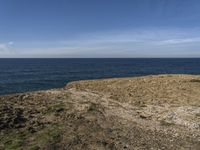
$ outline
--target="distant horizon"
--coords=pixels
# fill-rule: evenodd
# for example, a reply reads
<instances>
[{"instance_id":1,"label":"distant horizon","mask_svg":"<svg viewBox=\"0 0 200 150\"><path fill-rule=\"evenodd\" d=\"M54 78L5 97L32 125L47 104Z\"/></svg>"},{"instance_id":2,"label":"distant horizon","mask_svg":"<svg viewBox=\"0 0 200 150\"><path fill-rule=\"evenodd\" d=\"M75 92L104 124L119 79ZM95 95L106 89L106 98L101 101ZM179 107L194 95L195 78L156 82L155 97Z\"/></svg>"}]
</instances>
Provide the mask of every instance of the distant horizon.
<instances>
[{"instance_id":1,"label":"distant horizon","mask_svg":"<svg viewBox=\"0 0 200 150\"><path fill-rule=\"evenodd\" d=\"M1 57L3 58L0 57L0 59L200 59L200 57L56 57L58 58L54 57L9 57L11 58L7 57L8 58L4 57L6 58Z\"/></svg>"}]
</instances>

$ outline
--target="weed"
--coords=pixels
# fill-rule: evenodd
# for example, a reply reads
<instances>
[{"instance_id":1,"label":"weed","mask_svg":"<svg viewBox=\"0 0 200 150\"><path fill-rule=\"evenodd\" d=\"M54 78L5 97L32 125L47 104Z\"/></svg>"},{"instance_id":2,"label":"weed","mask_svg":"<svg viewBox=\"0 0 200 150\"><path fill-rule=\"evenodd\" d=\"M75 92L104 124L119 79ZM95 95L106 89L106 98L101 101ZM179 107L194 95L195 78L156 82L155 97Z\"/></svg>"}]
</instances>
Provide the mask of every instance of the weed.
<instances>
[{"instance_id":1,"label":"weed","mask_svg":"<svg viewBox=\"0 0 200 150\"><path fill-rule=\"evenodd\" d=\"M189 81L192 82L200 83L200 80L198 79L193 79Z\"/></svg>"},{"instance_id":2,"label":"weed","mask_svg":"<svg viewBox=\"0 0 200 150\"><path fill-rule=\"evenodd\" d=\"M88 111L96 111L98 108L97 104L93 103L89 106Z\"/></svg>"},{"instance_id":3,"label":"weed","mask_svg":"<svg viewBox=\"0 0 200 150\"><path fill-rule=\"evenodd\" d=\"M48 107L47 110L48 113L55 112L61 112L65 110L65 104L63 103L57 103L59 104L55 104Z\"/></svg>"},{"instance_id":4,"label":"weed","mask_svg":"<svg viewBox=\"0 0 200 150\"><path fill-rule=\"evenodd\" d=\"M171 122L167 122L167 121L163 119L163 120L160 121L160 124L163 126L170 126L175 124Z\"/></svg>"}]
</instances>

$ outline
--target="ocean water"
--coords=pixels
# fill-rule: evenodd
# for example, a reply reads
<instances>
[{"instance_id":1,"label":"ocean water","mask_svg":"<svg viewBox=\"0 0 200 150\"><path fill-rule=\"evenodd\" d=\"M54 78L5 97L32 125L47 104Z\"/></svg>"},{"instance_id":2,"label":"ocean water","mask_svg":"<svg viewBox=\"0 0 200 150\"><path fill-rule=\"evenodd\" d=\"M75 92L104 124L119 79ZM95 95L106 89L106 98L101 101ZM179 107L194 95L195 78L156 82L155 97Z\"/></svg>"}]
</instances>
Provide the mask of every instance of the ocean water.
<instances>
[{"instance_id":1,"label":"ocean water","mask_svg":"<svg viewBox=\"0 0 200 150\"><path fill-rule=\"evenodd\" d=\"M77 80L94 79L108 78L117 77L123 77L138 76L160 74L167 74L171 73L176 74L200 74L200 59L0 59L0 95L22 92L50 89L53 88L57 88L65 86L68 82Z\"/></svg>"}]
</instances>

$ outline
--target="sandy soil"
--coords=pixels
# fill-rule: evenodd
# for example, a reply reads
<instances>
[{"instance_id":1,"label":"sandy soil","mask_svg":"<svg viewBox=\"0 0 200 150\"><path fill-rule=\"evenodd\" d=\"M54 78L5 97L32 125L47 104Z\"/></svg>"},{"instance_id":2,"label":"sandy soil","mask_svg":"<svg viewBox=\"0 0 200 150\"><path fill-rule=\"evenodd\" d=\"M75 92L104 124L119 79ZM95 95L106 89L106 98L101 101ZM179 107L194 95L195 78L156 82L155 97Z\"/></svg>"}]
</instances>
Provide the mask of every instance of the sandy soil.
<instances>
[{"instance_id":1,"label":"sandy soil","mask_svg":"<svg viewBox=\"0 0 200 150\"><path fill-rule=\"evenodd\" d=\"M151 76L127 78L120 78L100 80L96 80L78 81L70 83L63 88L50 90L3 96L0 97L0 149L30 149L34 150L41 149L84 149L113 150L117 149L121 150L154 149L194 149L200 150L200 76L184 75L158 75L156 76Z\"/></svg>"}]
</instances>

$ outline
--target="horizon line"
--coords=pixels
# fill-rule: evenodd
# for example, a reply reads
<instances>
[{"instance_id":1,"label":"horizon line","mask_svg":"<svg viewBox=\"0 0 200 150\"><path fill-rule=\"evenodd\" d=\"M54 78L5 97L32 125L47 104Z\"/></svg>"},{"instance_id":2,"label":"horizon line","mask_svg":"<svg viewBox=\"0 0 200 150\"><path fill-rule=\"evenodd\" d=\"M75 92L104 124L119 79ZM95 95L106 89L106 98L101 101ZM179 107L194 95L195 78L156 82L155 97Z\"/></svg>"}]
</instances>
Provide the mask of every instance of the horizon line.
<instances>
[{"instance_id":1,"label":"horizon line","mask_svg":"<svg viewBox=\"0 0 200 150\"><path fill-rule=\"evenodd\" d=\"M0 56L0 59L200 59L200 57L3 57L1 58Z\"/></svg>"}]
</instances>

